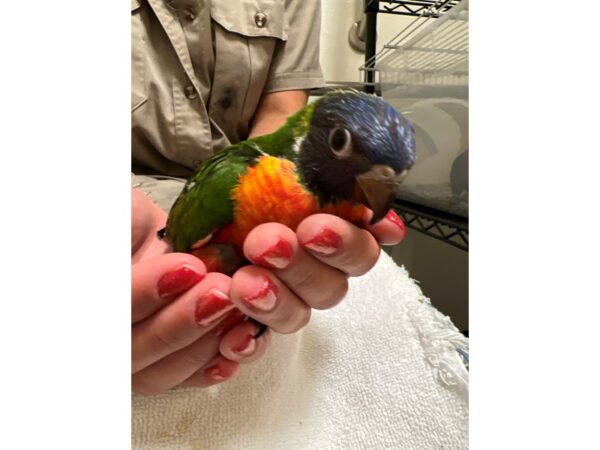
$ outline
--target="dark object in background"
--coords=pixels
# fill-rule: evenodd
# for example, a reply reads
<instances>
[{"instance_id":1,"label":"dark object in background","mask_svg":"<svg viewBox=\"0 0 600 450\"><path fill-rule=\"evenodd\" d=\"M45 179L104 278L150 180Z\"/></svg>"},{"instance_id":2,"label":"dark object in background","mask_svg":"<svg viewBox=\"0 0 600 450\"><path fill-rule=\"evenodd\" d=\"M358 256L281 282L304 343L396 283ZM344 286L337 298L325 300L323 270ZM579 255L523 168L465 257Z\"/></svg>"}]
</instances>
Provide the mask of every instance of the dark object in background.
<instances>
[{"instance_id":1,"label":"dark object in background","mask_svg":"<svg viewBox=\"0 0 600 450\"><path fill-rule=\"evenodd\" d=\"M452 165L450 175L450 181L452 192L456 195L460 195L464 191L468 191L468 149L467 149L459 155L455 160Z\"/></svg>"}]
</instances>

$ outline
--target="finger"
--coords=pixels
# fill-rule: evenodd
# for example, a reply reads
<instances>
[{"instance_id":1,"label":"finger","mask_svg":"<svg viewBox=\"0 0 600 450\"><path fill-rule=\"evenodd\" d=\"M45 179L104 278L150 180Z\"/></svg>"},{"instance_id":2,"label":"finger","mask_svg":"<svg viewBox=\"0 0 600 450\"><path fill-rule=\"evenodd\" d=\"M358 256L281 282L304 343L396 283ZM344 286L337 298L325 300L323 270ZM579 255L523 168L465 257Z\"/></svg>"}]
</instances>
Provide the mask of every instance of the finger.
<instances>
[{"instance_id":1,"label":"finger","mask_svg":"<svg viewBox=\"0 0 600 450\"><path fill-rule=\"evenodd\" d=\"M219 351L219 343L220 339L214 333L210 332L190 345L182 349L163 358L155 363L136 373L132 377L132 388L135 393L146 395L156 395L178 385L188 378L218 355Z\"/></svg>"},{"instance_id":2,"label":"finger","mask_svg":"<svg viewBox=\"0 0 600 450\"><path fill-rule=\"evenodd\" d=\"M221 274L211 273L203 280L176 300L145 320L134 325L132 329L132 373L138 372L159 360L193 343L215 326L234 306L226 294L229 290L230 278Z\"/></svg>"},{"instance_id":3,"label":"finger","mask_svg":"<svg viewBox=\"0 0 600 450\"><path fill-rule=\"evenodd\" d=\"M245 266L238 270L232 278L230 293L231 301L243 312L254 319L280 333L292 333L306 325L310 319L310 307L305 303L272 273L266 269L255 266Z\"/></svg>"},{"instance_id":4,"label":"finger","mask_svg":"<svg viewBox=\"0 0 600 450\"><path fill-rule=\"evenodd\" d=\"M247 363L255 361L264 355L270 343L270 333L268 330L258 338L255 337L258 331L258 326L252 322L246 321L233 329L222 338L219 346L219 350L222 355L229 360L241 363Z\"/></svg>"},{"instance_id":5,"label":"finger","mask_svg":"<svg viewBox=\"0 0 600 450\"><path fill-rule=\"evenodd\" d=\"M315 214L302 221L296 231L297 237L302 246L319 260L352 276L356 276L364 274L374 266L380 254L380 248L378 242L371 233L352 224L336 216L325 214Z\"/></svg>"},{"instance_id":6,"label":"finger","mask_svg":"<svg viewBox=\"0 0 600 450\"><path fill-rule=\"evenodd\" d=\"M141 247L151 233L155 225L155 221L152 212L151 204L149 205L150 200L146 198L142 192L136 189L132 189L132 200L131 204L132 212L132 234L131 238L132 250L132 255Z\"/></svg>"},{"instance_id":7,"label":"finger","mask_svg":"<svg viewBox=\"0 0 600 450\"><path fill-rule=\"evenodd\" d=\"M381 245L395 245L401 242L406 237L406 228L403 221L394 210L390 210L384 218L378 222L372 225L366 225L365 228L374 235L374 236ZM366 223L369 223L372 216L372 211L370 211L366 217Z\"/></svg>"},{"instance_id":8,"label":"finger","mask_svg":"<svg viewBox=\"0 0 600 450\"><path fill-rule=\"evenodd\" d=\"M168 243L157 238L157 231L165 225L167 215L143 193L136 189L132 189L131 215L132 233L131 237L132 249L132 262L136 262L142 259L146 259L161 254L166 253L169 249Z\"/></svg>"},{"instance_id":9,"label":"finger","mask_svg":"<svg viewBox=\"0 0 600 450\"><path fill-rule=\"evenodd\" d=\"M236 308L225 315L223 319L207 333L192 344L165 357L132 376L132 387L135 393L146 395L153 395L158 394L178 385L191 376L219 354L220 343L224 338L236 345L239 349L239 334L248 330L248 325L256 334L257 326L244 320L247 316ZM231 361L242 362L248 362L258 359L264 352L270 341L270 337L263 338L262 336L256 342L254 352L244 351L239 354L231 352L234 357ZM234 332L231 336L227 336L230 331ZM237 326L241 324L241 328Z\"/></svg>"},{"instance_id":10,"label":"finger","mask_svg":"<svg viewBox=\"0 0 600 450\"><path fill-rule=\"evenodd\" d=\"M250 232L244 243L244 252L246 257L255 264L272 269L273 273L282 281L300 298L311 307L317 309L325 309L333 307L341 301L346 294L348 287L347 274L319 260L299 246L296 234L290 229L278 223L267 223L258 226Z\"/></svg>"},{"instance_id":11,"label":"finger","mask_svg":"<svg viewBox=\"0 0 600 450\"><path fill-rule=\"evenodd\" d=\"M220 355L218 355L212 360L182 383L181 386L186 387L206 387L227 381L236 375L240 367L238 362L231 361Z\"/></svg>"},{"instance_id":12,"label":"finger","mask_svg":"<svg viewBox=\"0 0 600 450\"><path fill-rule=\"evenodd\" d=\"M186 291L206 277L206 271L202 262L191 255L180 253L170 253L140 261L132 266L132 323L138 322L148 317L169 303L176 297Z\"/></svg>"}]
</instances>

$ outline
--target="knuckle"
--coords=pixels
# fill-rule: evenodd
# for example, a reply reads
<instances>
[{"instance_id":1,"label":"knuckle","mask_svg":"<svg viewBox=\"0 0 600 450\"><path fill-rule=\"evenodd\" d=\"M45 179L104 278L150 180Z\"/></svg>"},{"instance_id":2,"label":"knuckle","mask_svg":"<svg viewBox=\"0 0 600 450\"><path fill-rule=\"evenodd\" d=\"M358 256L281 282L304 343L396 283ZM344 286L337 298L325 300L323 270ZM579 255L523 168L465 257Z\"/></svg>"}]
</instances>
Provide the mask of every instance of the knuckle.
<instances>
[{"instance_id":1,"label":"knuckle","mask_svg":"<svg viewBox=\"0 0 600 450\"><path fill-rule=\"evenodd\" d=\"M155 352L163 354L165 353L169 354L174 352L178 350L183 347L183 343L179 342L182 340L176 335L166 329L161 327L156 327L152 330L151 337L151 344L152 348Z\"/></svg>"},{"instance_id":2,"label":"knuckle","mask_svg":"<svg viewBox=\"0 0 600 450\"><path fill-rule=\"evenodd\" d=\"M299 279L295 281L294 286L302 286L301 292L301 296L305 302L313 308L320 310L324 309L328 309L339 303L346 295L348 288L348 282L347 275L343 272L332 267L327 273L307 270L303 272Z\"/></svg>"},{"instance_id":3,"label":"knuckle","mask_svg":"<svg viewBox=\"0 0 600 450\"><path fill-rule=\"evenodd\" d=\"M202 351L198 353L189 351L186 351L182 356L182 360L185 365L193 367L200 367L207 363L212 355L208 356Z\"/></svg>"},{"instance_id":4,"label":"knuckle","mask_svg":"<svg viewBox=\"0 0 600 450\"><path fill-rule=\"evenodd\" d=\"M298 270L298 268L289 274L291 283L287 283L295 287L306 286L311 286L316 285L321 283L322 273L317 271L313 268L303 267L302 270Z\"/></svg>"}]
</instances>

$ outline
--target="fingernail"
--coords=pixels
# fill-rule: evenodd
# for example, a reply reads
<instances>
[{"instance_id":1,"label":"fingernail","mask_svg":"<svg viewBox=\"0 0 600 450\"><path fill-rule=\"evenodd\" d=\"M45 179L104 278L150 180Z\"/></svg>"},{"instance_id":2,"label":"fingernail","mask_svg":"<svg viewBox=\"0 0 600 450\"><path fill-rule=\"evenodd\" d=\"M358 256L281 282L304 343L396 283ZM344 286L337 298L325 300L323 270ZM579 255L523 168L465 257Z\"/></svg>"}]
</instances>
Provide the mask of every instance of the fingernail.
<instances>
[{"instance_id":1,"label":"fingernail","mask_svg":"<svg viewBox=\"0 0 600 450\"><path fill-rule=\"evenodd\" d=\"M235 352L243 356L249 356L255 352L256 348L256 341L252 335L248 335L243 342L242 342L237 346L232 349Z\"/></svg>"},{"instance_id":2,"label":"fingernail","mask_svg":"<svg viewBox=\"0 0 600 450\"><path fill-rule=\"evenodd\" d=\"M214 365L209 367L204 370L204 375L214 381L222 381L227 379L228 377L218 363Z\"/></svg>"},{"instance_id":3,"label":"fingernail","mask_svg":"<svg viewBox=\"0 0 600 450\"><path fill-rule=\"evenodd\" d=\"M341 237L336 233L330 229L323 227L317 235L310 240L302 243L303 246L315 252L325 255L330 255L336 252L341 245L342 241Z\"/></svg>"},{"instance_id":4,"label":"fingernail","mask_svg":"<svg viewBox=\"0 0 600 450\"><path fill-rule=\"evenodd\" d=\"M389 221L393 223L401 229L404 235L406 235L406 229L405 225L403 221L394 210L390 210L386 216L385 218Z\"/></svg>"},{"instance_id":5,"label":"fingernail","mask_svg":"<svg viewBox=\"0 0 600 450\"><path fill-rule=\"evenodd\" d=\"M260 289L255 294L247 296L242 299L246 304L253 308L263 311L271 311L275 306L277 299L278 288L269 278L265 277Z\"/></svg>"},{"instance_id":6,"label":"fingernail","mask_svg":"<svg viewBox=\"0 0 600 450\"><path fill-rule=\"evenodd\" d=\"M169 297L184 292L202 280L205 276L197 272L188 266L184 266L173 271L167 273L161 277L157 284L158 294L162 297Z\"/></svg>"},{"instance_id":7,"label":"fingernail","mask_svg":"<svg viewBox=\"0 0 600 450\"><path fill-rule=\"evenodd\" d=\"M241 323L245 320L246 315L238 309L235 309L229 313L216 327L211 330L215 336L219 337L225 334L236 326Z\"/></svg>"},{"instance_id":8,"label":"fingernail","mask_svg":"<svg viewBox=\"0 0 600 450\"><path fill-rule=\"evenodd\" d=\"M289 242L279 239L276 244L271 247L261 255L255 258L255 262L262 265L270 268L283 269L290 263L293 252L292 246Z\"/></svg>"},{"instance_id":9,"label":"fingernail","mask_svg":"<svg viewBox=\"0 0 600 450\"><path fill-rule=\"evenodd\" d=\"M207 327L223 316L235 307L226 294L216 288L212 288L196 302L195 318L197 325Z\"/></svg>"}]
</instances>

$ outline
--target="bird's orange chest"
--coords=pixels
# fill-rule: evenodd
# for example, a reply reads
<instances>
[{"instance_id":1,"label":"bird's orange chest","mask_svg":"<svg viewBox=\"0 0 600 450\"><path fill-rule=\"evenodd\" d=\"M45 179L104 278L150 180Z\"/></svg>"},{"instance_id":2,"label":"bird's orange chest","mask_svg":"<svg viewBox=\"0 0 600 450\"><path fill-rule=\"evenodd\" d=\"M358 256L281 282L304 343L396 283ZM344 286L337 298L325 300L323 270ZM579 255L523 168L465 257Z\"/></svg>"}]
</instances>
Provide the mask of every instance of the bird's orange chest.
<instances>
[{"instance_id":1,"label":"bird's orange chest","mask_svg":"<svg viewBox=\"0 0 600 450\"><path fill-rule=\"evenodd\" d=\"M361 205L354 205L344 202L333 205L319 205L318 199L299 182L295 164L289 160L270 156L262 156L254 167L250 167L246 173L240 176L239 182L232 192L232 199L234 203L234 222L215 237L219 241L229 241L241 247L246 236L253 228L262 223L273 222L282 223L294 231L302 220L310 215L321 212L334 214L356 223L361 222L367 210Z\"/></svg>"}]
</instances>

